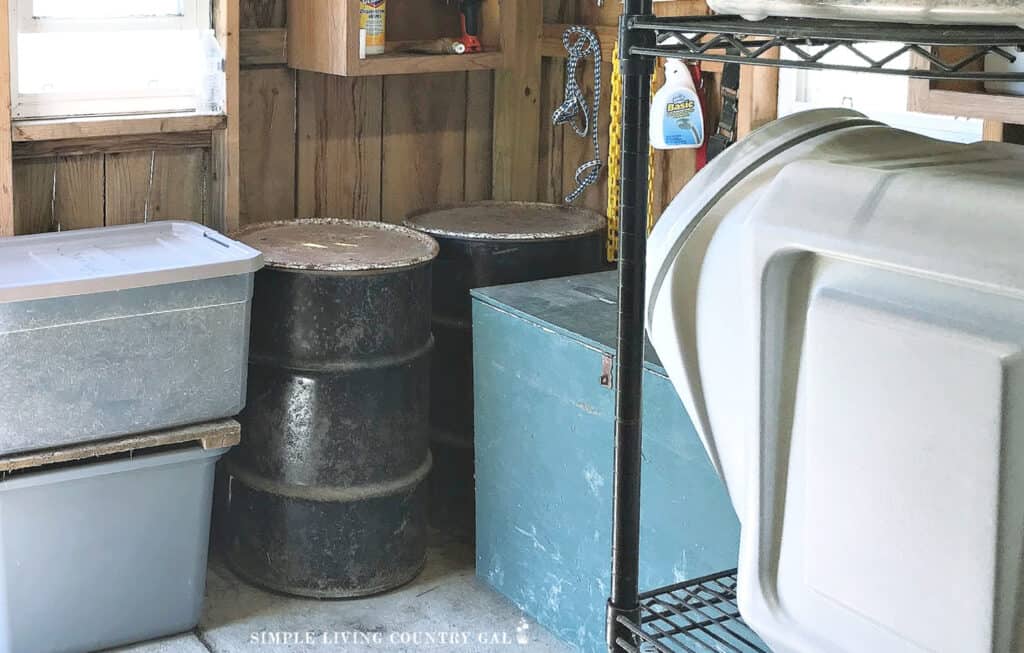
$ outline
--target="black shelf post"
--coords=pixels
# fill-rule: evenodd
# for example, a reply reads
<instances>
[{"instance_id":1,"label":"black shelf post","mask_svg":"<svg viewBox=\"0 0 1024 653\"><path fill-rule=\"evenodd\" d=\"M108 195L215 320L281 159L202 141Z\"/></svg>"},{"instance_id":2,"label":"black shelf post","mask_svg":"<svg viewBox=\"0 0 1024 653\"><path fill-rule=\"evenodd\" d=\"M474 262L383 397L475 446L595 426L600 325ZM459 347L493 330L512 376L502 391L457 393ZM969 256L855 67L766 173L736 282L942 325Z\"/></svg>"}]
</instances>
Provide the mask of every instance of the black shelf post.
<instances>
[{"instance_id":1,"label":"black shelf post","mask_svg":"<svg viewBox=\"0 0 1024 653\"><path fill-rule=\"evenodd\" d=\"M642 377L644 361L644 304L648 199L649 125L650 87L655 59L631 55L632 46L653 46L653 31L632 31L630 22L635 18L653 18L652 0L625 0L619 27L619 46L622 77L622 138L619 267L619 305L617 351L615 373L616 386L615 475L613 486L613 535L611 596L608 604L607 635L609 651L617 651L619 641L633 642L633 634L619 619L637 622L639 615L639 567Z\"/></svg>"}]
</instances>

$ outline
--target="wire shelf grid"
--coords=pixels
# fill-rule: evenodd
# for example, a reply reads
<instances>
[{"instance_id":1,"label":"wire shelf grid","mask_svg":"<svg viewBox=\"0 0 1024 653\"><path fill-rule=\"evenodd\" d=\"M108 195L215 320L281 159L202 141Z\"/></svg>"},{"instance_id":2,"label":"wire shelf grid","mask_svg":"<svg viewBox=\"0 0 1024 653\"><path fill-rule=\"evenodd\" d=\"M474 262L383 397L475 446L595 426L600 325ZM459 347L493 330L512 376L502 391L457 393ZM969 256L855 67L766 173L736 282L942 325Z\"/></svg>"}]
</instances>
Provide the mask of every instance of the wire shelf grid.
<instances>
[{"instance_id":1,"label":"wire shelf grid","mask_svg":"<svg viewBox=\"0 0 1024 653\"><path fill-rule=\"evenodd\" d=\"M620 650L626 653L771 653L768 649L743 621L736 602L737 570L730 570L640 594L640 624L635 624L623 616L618 619L634 636L634 642L620 638L617 642Z\"/></svg>"},{"instance_id":2,"label":"wire shelf grid","mask_svg":"<svg viewBox=\"0 0 1024 653\"><path fill-rule=\"evenodd\" d=\"M624 107L622 118L623 151L637 153L633 166L624 166L620 180L624 199L620 220L624 226L644 224L649 180L635 176L634 170L646 169L647 138L641 132L650 103L649 90L650 60L655 57L779 67L878 73L919 78L988 81L1024 81L1024 73L987 73L982 65L988 56L998 56L1011 63L1024 54L1024 29L1006 26L947 26L783 18L751 22L735 16L654 17L647 0L625 0L620 36L626 57L623 62ZM771 653L769 649L744 622L737 605L737 570L726 571L636 595L635 584L639 562L640 460L639 419L617 420L616 443L615 545L613 551L613 590L609 608L610 650L628 653ZM642 376L632 373L641 363L643 328L642 301L619 315L619 350L633 355L620 357L616 404L638 418ZM641 240L620 251L620 296L628 300L643 294L643 277L633 271L644 267L645 251Z\"/></svg>"},{"instance_id":3,"label":"wire shelf grid","mask_svg":"<svg viewBox=\"0 0 1024 653\"><path fill-rule=\"evenodd\" d=\"M652 56L779 67L877 73L929 79L1024 81L1024 74L1012 72L986 72L981 65L990 54L1012 62L1024 53L1024 30L1014 27L970 26L929 26L851 21L829 21L827 35L820 21L810 19L772 18L754 22L735 17L700 16L681 18L636 18L629 24L632 30L655 32L657 44L652 47L633 46L630 53L637 56ZM908 64L908 59L927 62L927 67L919 68ZM869 52L862 46L867 43L878 44ZM889 45L883 52L875 53L881 44Z\"/></svg>"}]
</instances>

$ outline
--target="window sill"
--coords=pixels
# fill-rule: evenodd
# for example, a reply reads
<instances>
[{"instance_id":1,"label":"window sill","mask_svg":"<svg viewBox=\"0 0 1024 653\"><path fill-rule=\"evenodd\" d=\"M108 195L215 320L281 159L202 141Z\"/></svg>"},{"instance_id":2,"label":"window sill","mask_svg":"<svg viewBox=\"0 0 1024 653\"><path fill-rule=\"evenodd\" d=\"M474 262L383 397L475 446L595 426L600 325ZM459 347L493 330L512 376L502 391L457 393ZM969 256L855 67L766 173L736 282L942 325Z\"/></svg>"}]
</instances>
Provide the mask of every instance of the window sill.
<instances>
[{"instance_id":1,"label":"window sill","mask_svg":"<svg viewBox=\"0 0 1024 653\"><path fill-rule=\"evenodd\" d=\"M12 122L12 136L14 142L29 142L159 134L191 132L206 132L226 129L227 118L223 115L166 114L81 118L17 120Z\"/></svg>"}]
</instances>

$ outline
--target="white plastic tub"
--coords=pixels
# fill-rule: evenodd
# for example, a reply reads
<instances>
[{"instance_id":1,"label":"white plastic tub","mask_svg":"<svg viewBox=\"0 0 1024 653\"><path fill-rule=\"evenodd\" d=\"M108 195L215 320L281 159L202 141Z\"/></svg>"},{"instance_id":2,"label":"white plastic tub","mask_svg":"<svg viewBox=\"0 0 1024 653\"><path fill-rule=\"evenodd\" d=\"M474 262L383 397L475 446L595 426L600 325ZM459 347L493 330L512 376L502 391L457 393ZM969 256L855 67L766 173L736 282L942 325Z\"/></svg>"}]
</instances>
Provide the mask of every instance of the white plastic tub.
<instances>
[{"instance_id":1,"label":"white plastic tub","mask_svg":"<svg viewBox=\"0 0 1024 653\"><path fill-rule=\"evenodd\" d=\"M946 24L985 24L1024 25L1024 4L1016 0L708 0L708 4L714 11L724 14L737 14L749 20L760 20L770 16L817 18L821 19Z\"/></svg>"},{"instance_id":2,"label":"white plastic tub","mask_svg":"<svg viewBox=\"0 0 1024 653\"><path fill-rule=\"evenodd\" d=\"M826 110L792 115L750 135L704 169L670 205L652 233L648 261L648 328L651 340L725 481L742 525L738 595L743 616L776 653L919 653L1020 652L1024 625L1024 280L1024 148L1001 143L951 144L892 129L850 111Z\"/></svg>"},{"instance_id":3,"label":"white plastic tub","mask_svg":"<svg viewBox=\"0 0 1024 653\"><path fill-rule=\"evenodd\" d=\"M244 406L253 273L262 266L262 254L200 225L184 222L163 222L147 224L0 239L0 454L47 448L237 415Z\"/></svg>"}]
</instances>

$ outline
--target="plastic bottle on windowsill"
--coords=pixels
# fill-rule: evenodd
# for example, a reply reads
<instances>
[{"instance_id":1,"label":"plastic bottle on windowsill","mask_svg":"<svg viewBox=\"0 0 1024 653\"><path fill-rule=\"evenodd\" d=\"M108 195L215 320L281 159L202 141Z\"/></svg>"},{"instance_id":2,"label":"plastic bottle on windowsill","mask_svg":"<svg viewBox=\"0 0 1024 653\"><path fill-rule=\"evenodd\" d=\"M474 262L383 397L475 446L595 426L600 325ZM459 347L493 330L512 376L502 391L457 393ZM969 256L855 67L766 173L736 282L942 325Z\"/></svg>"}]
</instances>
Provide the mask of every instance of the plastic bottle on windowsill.
<instances>
[{"instance_id":1,"label":"plastic bottle on windowsill","mask_svg":"<svg viewBox=\"0 0 1024 653\"><path fill-rule=\"evenodd\" d=\"M224 114L226 98L225 56L213 30L206 30L200 34L200 52L199 61L200 67L197 94L197 112L203 114Z\"/></svg>"}]
</instances>

